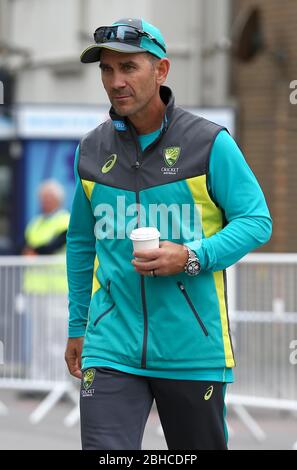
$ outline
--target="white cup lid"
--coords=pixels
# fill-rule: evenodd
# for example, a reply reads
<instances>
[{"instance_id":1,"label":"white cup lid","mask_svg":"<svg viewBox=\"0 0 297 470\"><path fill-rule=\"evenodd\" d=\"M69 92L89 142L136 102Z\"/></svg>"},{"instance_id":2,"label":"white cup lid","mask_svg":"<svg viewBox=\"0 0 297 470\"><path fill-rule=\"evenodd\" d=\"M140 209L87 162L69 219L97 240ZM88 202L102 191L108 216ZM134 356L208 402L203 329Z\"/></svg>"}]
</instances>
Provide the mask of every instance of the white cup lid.
<instances>
[{"instance_id":1,"label":"white cup lid","mask_svg":"<svg viewBox=\"0 0 297 470\"><path fill-rule=\"evenodd\" d=\"M155 239L160 237L160 232L154 227L141 227L131 231L130 238L131 240L140 241Z\"/></svg>"}]
</instances>

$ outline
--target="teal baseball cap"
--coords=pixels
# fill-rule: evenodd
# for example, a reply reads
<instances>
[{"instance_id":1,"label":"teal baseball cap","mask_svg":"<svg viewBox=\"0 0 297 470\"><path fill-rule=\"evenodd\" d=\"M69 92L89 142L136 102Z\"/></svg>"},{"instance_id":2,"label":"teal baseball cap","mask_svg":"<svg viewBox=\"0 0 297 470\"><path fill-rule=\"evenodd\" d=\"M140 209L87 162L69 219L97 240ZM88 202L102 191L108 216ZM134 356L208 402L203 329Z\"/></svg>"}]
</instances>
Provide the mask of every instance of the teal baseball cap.
<instances>
[{"instance_id":1,"label":"teal baseball cap","mask_svg":"<svg viewBox=\"0 0 297 470\"><path fill-rule=\"evenodd\" d=\"M142 19L125 18L117 21L110 26L102 26L96 29L94 33L94 38L95 44L91 45L84 50L80 57L81 62L86 63L90 63L100 61L100 55L102 48L108 49L125 53L131 53L148 52L159 58L163 58L167 56L165 41L159 29Z\"/></svg>"}]
</instances>

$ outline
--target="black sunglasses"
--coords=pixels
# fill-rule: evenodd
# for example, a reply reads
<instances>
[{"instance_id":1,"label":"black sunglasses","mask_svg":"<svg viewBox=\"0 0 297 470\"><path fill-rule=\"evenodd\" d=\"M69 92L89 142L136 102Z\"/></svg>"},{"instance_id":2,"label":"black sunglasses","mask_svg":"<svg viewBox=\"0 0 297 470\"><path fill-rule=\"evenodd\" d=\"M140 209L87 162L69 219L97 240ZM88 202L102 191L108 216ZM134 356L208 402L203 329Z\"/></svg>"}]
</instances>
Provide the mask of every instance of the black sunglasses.
<instances>
[{"instance_id":1,"label":"black sunglasses","mask_svg":"<svg viewBox=\"0 0 297 470\"><path fill-rule=\"evenodd\" d=\"M166 50L163 45L158 42L153 36L148 33L131 26L119 25L114 26L103 26L96 29L94 33L94 39L97 44L115 41L124 42L132 44L139 46L139 38L146 37L157 45L166 53Z\"/></svg>"}]
</instances>

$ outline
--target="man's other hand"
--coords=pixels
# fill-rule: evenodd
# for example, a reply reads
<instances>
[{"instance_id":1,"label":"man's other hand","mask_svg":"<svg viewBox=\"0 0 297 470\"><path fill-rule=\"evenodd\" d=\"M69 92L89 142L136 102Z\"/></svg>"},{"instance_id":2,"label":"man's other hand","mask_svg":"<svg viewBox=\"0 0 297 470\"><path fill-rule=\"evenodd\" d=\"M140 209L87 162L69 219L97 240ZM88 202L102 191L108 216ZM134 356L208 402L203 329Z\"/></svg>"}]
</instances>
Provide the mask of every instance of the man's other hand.
<instances>
[{"instance_id":1,"label":"man's other hand","mask_svg":"<svg viewBox=\"0 0 297 470\"><path fill-rule=\"evenodd\" d=\"M79 379L83 378L82 377L81 366L81 359L84 336L80 337L74 338L68 338L65 354L65 360L67 364L70 374Z\"/></svg>"}]
</instances>

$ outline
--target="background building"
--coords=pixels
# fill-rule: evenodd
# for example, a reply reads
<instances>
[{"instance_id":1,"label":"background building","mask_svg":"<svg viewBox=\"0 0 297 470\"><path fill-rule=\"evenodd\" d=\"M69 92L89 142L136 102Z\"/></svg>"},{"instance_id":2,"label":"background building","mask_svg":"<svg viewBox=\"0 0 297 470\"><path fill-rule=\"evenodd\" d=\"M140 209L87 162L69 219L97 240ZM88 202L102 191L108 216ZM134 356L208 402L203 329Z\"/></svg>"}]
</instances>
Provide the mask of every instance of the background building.
<instances>
[{"instance_id":1,"label":"background building","mask_svg":"<svg viewBox=\"0 0 297 470\"><path fill-rule=\"evenodd\" d=\"M104 90L99 84L99 74L93 73L97 65L82 66L79 61L79 55L84 48L93 41L92 33L98 26L111 23L117 19L130 16L143 17L160 28L164 34L172 64L172 68L168 84L174 88L178 102L185 105L218 104L225 104L228 84L228 62L226 56L203 56L204 51L216 41L228 33L230 17L229 0L187 0L186 3L180 0L127 0L123 2L116 0L0 0L1 26L0 41L10 47L6 60L16 71L16 101L20 103L80 103L103 104L107 102Z\"/></svg>"},{"instance_id":2,"label":"background building","mask_svg":"<svg viewBox=\"0 0 297 470\"><path fill-rule=\"evenodd\" d=\"M211 0L133 0L41 0L0 0L0 79L5 83L5 104L14 102L22 112L16 126L11 125L9 110L0 105L0 251L8 249L9 239L15 247L21 243L20 234L26 220L37 210L33 193L40 178L61 176L67 187L70 202L74 183L72 170L73 154L82 130L90 127L107 112L108 104L105 92L100 82L100 73L97 64L82 65L79 60L80 52L93 41L92 34L96 27L126 16L141 16L158 26L164 34L172 65L168 83L174 90L177 103L184 106L231 107L236 115L236 137L264 190L274 221L273 239L262 249L269 251L296 251L297 243L295 235L297 221L293 216L297 187L295 183L297 174L295 159L297 116L297 106L290 103L290 83L297 78L296 42L297 0ZM228 45L228 40L233 39L233 47L238 45L238 36L233 33L252 7L259 7L261 30L265 46L251 60L243 62L234 57ZM62 120L71 107L72 113L67 122ZM58 163L62 161L66 162L61 170Z\"/></svg>"},{"instance_id":3,"label":"background building","mask_svg":"<svg viewBox=\"0 0 297 470\"><path fill-rule=\"evenodd\" d=\"M0 118L1 153L0 178L6 181L1 190L3 203L0 209L0 251L14 251L22 244L23 225L38 211L36 190L40 181L47 178L57 178L67 189L67 206L71 205L74 184L73 171L73 158L75 149L81 135L97 125L107 115L108 101L100 80L98 64L82 65L79 60L80 52L93 41L93 32L99 25L109 24L122 17L141 16L161 29L165 37L172 66L168 83L174 90L178 104L189 106L219 106L228 104L229 58L227 54L210 54L213 44L228 33L230 17L229 0L187 0L186 7L184 2L177 0L128 0L124 2L112 0L0 0L0 79L5 76L5 103L15 102L13 120L9 121L9 109L2 107L6 114ZM11 210L12 199L15 207Z\"/></svg>"},{"instance_id":4,"label":"background building","mask_svg":"<svg viewBox=\"0 0 297 470\"><path fill-rule=\"evenodd\" d=\"M237 128L239 141L248 161L263 187L274 220L273 235L270 243L263 247L265 251L288 252L295 252L297 248L297 220L295 216L297 195L297 168L296 159L297 137L297 105L290 102L290 84L293 80L297 80L297 2L293 0L235 0L233 4L233 20L241 12L246 11L251 7L258 7L261 16L261 20L264 48L253 60L243 63L233 62L231 90L236 100L238 112L237 117Z\"/></svg>"}]
</instances>

